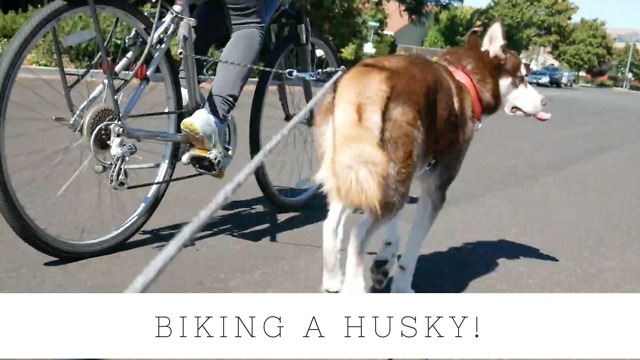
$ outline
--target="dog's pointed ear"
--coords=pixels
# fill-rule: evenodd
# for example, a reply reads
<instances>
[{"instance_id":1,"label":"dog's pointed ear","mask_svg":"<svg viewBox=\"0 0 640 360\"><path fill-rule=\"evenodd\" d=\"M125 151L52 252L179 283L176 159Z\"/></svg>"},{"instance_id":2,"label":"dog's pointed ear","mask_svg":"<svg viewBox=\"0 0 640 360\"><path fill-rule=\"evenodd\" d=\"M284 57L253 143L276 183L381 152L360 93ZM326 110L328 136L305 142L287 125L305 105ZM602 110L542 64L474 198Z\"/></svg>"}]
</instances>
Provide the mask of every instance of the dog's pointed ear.
<instances>
[{"instance_id":1,"label":"dog's pointed ear","mask_svg":"<svg viewBox=\"0 0 640 360\"><path fill-rule=\"evenodd\" d=\"M503 48L506 44L503 27L502 28L501 22L498 20L493 22L487 31L482 42L482 51L488 51L491 58L497 57L504 58L505 56Z\"/></svg>"},{"instance_id":2,"label":"dog's pointed ear","mask_svg":"<svg viewBox=\"0 0 640 360\"><path fill-rule=\"evenodd\" d=\"M466 39L466 46L468 49L481 51L482 44L479 35L482 31L482 25L480 22L476 22L475 27L471 30L468 33Z\"/></svg>"}]
</instances>

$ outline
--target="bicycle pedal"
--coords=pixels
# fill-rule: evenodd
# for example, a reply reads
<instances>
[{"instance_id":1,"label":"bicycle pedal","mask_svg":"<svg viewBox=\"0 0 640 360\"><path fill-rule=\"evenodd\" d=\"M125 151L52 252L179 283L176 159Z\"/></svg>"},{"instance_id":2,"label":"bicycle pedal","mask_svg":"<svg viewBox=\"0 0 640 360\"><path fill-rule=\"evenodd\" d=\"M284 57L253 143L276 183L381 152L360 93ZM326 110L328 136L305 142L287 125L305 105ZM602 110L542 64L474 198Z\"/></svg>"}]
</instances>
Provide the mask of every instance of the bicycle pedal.
<instances>
[{"instance_id":1,"label":"bicycle pedal","mask_svg":"<svg viewBox=\"0 0 640 360\"><path fill-rule=\"evenodd\" d=\"M219 169L210 159L202 158L192 158L191 164L197 172L203 174L212 176L221 180L224 176L224 172L219 170Z\"/></svg>"},{"instance_id":2,"label":"bicycle pedal","mask_svg":"<svg viewBox=\"0 0 640 360\"><path fill-rule=\"evenodd\" d=\"M222 158L214 153L209 152L205 150L193 149L191 151L187 152L183 158L183 163L191 165L197 172L215 177L220 179L224 177L223 162Z\"/></svg>"}]
</instances>

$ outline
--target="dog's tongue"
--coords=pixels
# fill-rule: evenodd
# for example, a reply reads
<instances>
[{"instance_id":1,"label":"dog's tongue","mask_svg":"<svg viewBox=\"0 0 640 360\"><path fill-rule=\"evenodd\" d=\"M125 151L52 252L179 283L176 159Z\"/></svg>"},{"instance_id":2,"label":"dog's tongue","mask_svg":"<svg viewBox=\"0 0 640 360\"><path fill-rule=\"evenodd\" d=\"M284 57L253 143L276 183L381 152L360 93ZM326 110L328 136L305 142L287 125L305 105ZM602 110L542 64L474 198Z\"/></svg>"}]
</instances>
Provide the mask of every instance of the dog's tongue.
<instances>
[{"instance_id":1,"label":"dog's tongue","mask_svg":"<svg viewBox=\"0 0 640 360\"><path fill-rule=\"evenodd\" d=\"M552 115L549 113L543 112L539 112L535 114L534 113L534 117L540 121L546 121L550 119Z\"/></svg>"}]
</instances>

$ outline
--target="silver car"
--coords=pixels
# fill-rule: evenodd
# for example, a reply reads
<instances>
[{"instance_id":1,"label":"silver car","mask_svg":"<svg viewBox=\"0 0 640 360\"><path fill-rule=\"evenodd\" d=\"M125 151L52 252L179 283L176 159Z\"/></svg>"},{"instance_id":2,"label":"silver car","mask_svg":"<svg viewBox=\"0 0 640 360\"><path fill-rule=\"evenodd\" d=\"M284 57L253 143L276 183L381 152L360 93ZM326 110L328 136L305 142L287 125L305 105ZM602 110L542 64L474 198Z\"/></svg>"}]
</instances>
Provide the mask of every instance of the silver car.
<instances>
[{"instance_id":1,"label":"silver car","mask_svg":"<svg viewBox=\"0 0 640 360\"><path fill-rule=\"evenodd\" d=\"M574 84L577 84L577 79L574 72L569 71L565 71L564 73L563 71L562 84L564 86L573 87Z\"/></svg>"},{"instance_id":2,"label":"silver car","mask_svg":"<svg viewBox=\"0 0 640 360\"><path fill-rule=\"evenodd\" d=\"M549 72L541 70L537 70L532 72L531 72L528 77L528 83L536 85L549 86L550 80Z\"/></svg>"}]
</instances>

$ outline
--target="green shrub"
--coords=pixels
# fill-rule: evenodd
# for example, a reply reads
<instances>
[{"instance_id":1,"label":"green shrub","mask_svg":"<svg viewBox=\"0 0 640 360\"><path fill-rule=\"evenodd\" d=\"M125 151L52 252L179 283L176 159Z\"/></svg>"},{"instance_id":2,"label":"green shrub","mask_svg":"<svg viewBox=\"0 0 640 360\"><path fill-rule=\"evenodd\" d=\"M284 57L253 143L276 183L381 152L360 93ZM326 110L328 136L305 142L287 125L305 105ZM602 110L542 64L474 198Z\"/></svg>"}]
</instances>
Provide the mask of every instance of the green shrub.
<instances>
[{"instance_id":1,"label":"green shrub","mask_svg":"<svg viewBox=\"0 0 640 360\"><path fill-rule=\"evenodd\" d=\"M622 86L624 83L624 76L614 75L609 75L608 79L613 83L613 86L618 87L622 87Z\"/></svg>"},{"instance_id":2,"label":"green shrub","mask_svg":"<svg viewBox=\"0 0 640 360\"><path fill-rule=\"evenodd\" d=\"M18 13L11 11L6 14L0 15L0 39L11 39L19 30L24 23L32 16L36 13L38 9L30 6L29 7L28 11Z\"/></svg>"},{"instance_id":3,"label":"green shrub","mask_svg":"<svg viewBox=\"0 0 640 360\"><path fill-rule=\"evenodd\" d=\"M9 42L9 40L4 38L0 38L0 56L2 56L5 50L8 46Z\"/></svg>"},{"instance_id":4,"label":"green shrub","mask_svg":"<svg viewBox=\"0 0 640 360\"><path fill-rule=\"evenodd\" d=\"M385 25L386 18L380 2L371 3L363 9L359 7L360 2L353 0L342 0L338 6L330 0L323 4L324 11L314 11L309 14L312 18L312 25L330 40L337 48L340 56L347 66L356 62L367 56L362 50L364 43L368 41L369 29L366 24L370 20L378 21L381 25L374 35L375 57L395 52L395 43L393 37L382 35L380 31ZM28 6L27 11L11 12L0 16L0 56L4 53L10 41L24 24L39 11L39 7ZM66 67L85 68L91 63L98 54L97 44L93 41L63 49L63 62ZM25 65L44 66L56 66L56 60L51 37L48 33L30 53L25 60ZM57 26L59 38L84 30L94 29L91 17L87 14L74 16L61 21ZM120 22L112 47L108 49L113 58L121 57L125 51L123 41L124 37L131 33L131 29L123 27ZM100 18L101 26L104 36L108 34L113 23L113 18L109 15L102 14ZM263 65L269 54L266 46L260 58L260 64ZM177 41L175 38L171 45L171 50L176 60ZM212 48L208 56L219 56L219 51ZM210 69L210 74L215 73L216 63ZM254 76L259 75L259 71L254 71Z\"/></svg>"},{"instance_id":5,"label":"green shrub","mask_svg":"<svg viewBox=\"0 0 640 360\"><path fill-rule=\"evenodd\" d=\"M68 48L63 48L63 62L65 66L77 68L87 68L98 54L98 48L96 42L87 42ZM0 17L0 43L3 50L10 40L29 19L40 10L30 6L26 12L11 12ZM27 55L25 61L27 65L42 66L56 66L56 59L51 34L49 33L40 39L31 53ZM69 35L85 30L93 30L93 23L88 13L65 18L57 24L56 29L58 33L58 38L62 39ZM120 22L117 28L114 39L108 51L115 57L123 51L123 38L131 33L132 28ZM114 18L107 14L100 14L101 29L105 35L109 33L114 22Z\"/></svg>"},{"instance_id":6,"label":"green shrub","mask_svg":"<svg viewBox=\"0 0 640 360\"><path fill-rule=\"evenodd\" d=\"M29 7L28 11L16 13L12 11L5 15L0 15L0 56L3 54L11 39L28 20L39 11L39 8ZM79 68L87 68L98 54L97 42L93 41L63 49L63 62L66 67ZM50 34L46 34L38 43L25 60L25 65L42 66L57 66L53 44ZM94 25L89 13L66 18L57 24L58 37L61 39L71 34L84 30L92 30ZM132 27L119 22L113 42L108 50L113 58L122 58L126 51L123 41L132 31ZM115 19L109 14L100 14L99 17L104 37L110 32ZM176 54L178 41L174 38L170 48L172 53ZM208 55L213 56L218 55L218 51L213 47ZM215 64L210 70L215 70Z\"/></svg>"},{"instance_id":7,"label":"green shrub","mask_svg":"<svg viewBox=\"0 0 640 360\"><path fill-rule=\"evenodd\" d=\"M614 86L614 82L610 80L596 80L594 83L595 86L600 87L605 87L610 88Z\"/></svg>"},{"instance_id":8,"label":"green shrub","mask_svg":"<svg viewBox=\"0 0 640 360\"><path fill-rule=\"evenodd\" d=\"M361 41L354 42L343 48L340 54L341 60L345 66L349 67L354 65L359 61L366 58L383 56L394 53L396 46L394 37L384 35L386 36L374 37L374 46L376 50L375 54L371 55L364 53L363 48L365 42Z\"/></svg>"},{"instance_id":9,"label":"green shrub","mask_svg":"<svg viewBox=\"0 0 640 360\"><path fill-rule=\"evenodd\" d=\"M592 79L588 76L578 76L578 80L580 84L592 85Z\"/></svg>"},{"instance_id":10,"label":"green shrub","mask_svg":"<svg viewBox=\"0 0 640 360\"><path fill-rule=\"evenodd\" d=\"M379 0L370 1L350 0L318 0L313 2L313 11L308 13L311 26L325 36L337 48L340 58L347 67L369 56L363 52L363 46L370 38L370 29L367 25L369 21L375 21L380 23L380 27L374 30L374 46L376 50L375 57L393 53L394 47L394 38L383 35L382 31L386 25L386 14L384 10L383 1ZM295 0L294 3L301 4L303 0Z\"/></svg>"}]
</instances>

